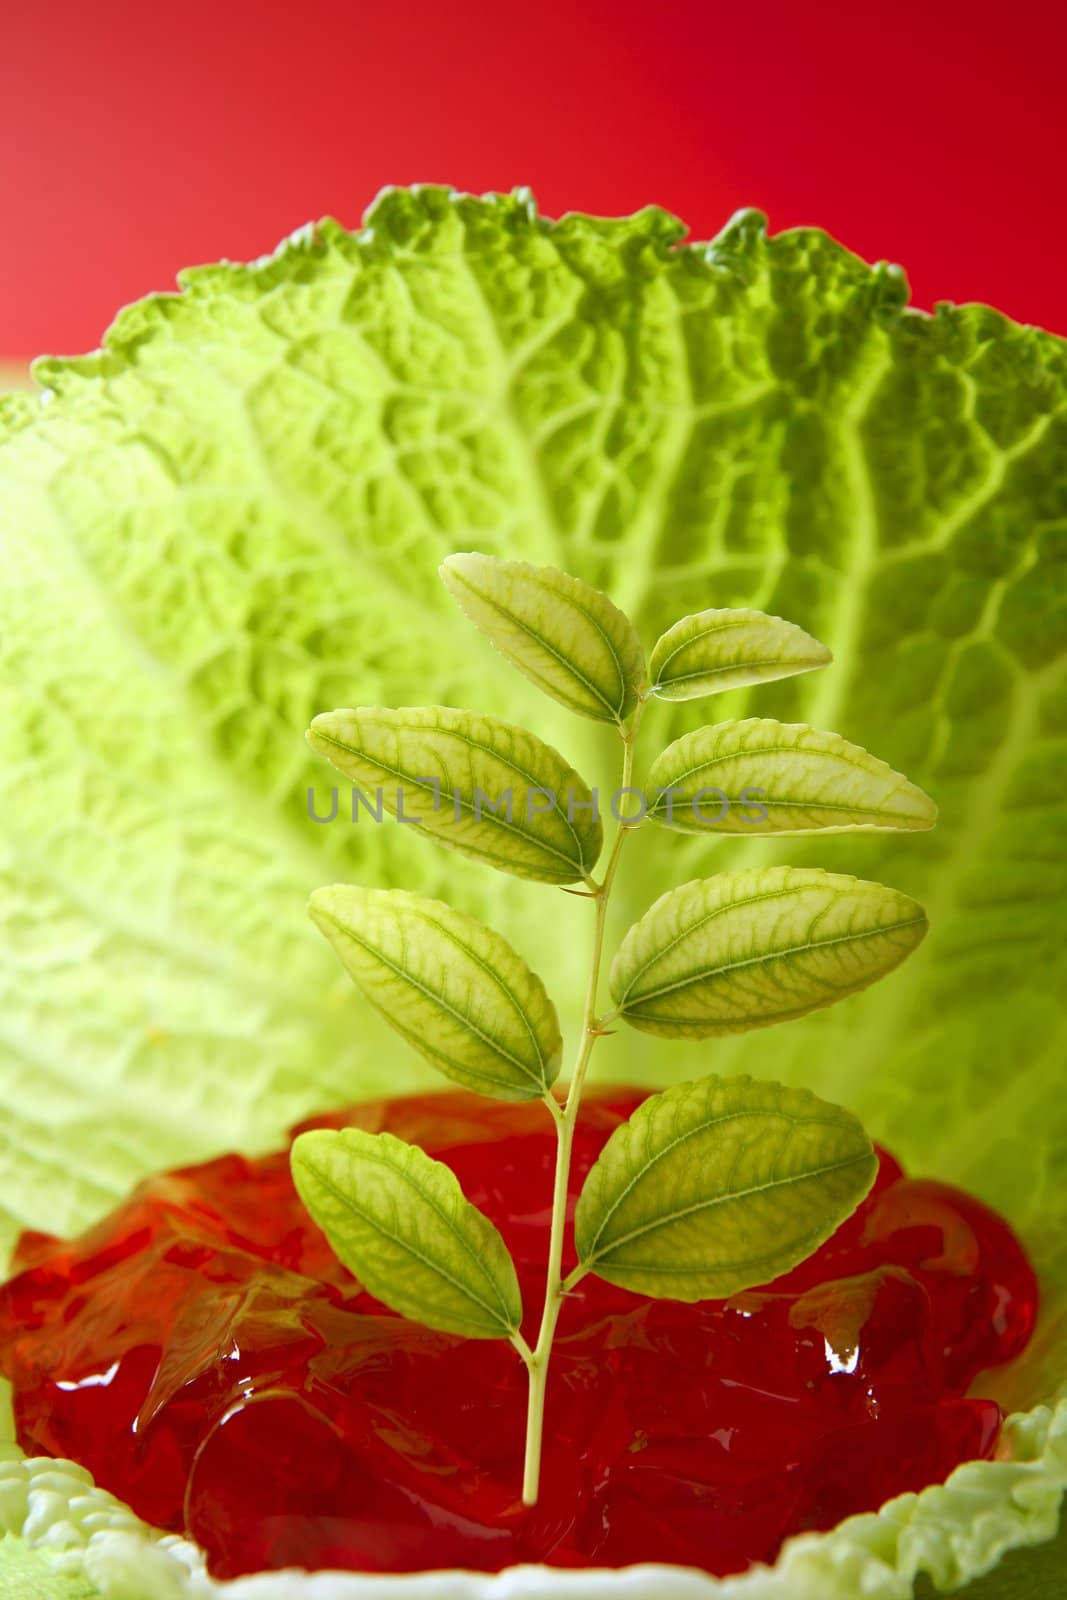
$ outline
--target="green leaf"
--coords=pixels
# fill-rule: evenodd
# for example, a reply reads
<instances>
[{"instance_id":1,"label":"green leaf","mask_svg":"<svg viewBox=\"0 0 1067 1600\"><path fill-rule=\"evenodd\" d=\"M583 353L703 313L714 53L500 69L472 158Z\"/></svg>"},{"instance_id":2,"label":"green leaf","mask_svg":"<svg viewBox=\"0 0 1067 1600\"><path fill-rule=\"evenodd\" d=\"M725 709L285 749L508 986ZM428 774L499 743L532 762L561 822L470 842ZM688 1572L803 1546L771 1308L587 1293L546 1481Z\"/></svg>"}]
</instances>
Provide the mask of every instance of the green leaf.
<instances>
[{"instance_id":1,"label":"green leaf","mask_svg":"<svg viewBox=\"0 0 1067 1600\"><path fill-rule=\"evenodd\" d=\"M961 1591L955 1590L957 1600L1062 1600L1067 1569L1067 1519L1061 1516L1058 1534L1049 1542L1012 1550L1004 1561ZM915 1600L939 1600L945 1589L936 1586L923 1574L915 1586ZM1063 1407L1067 1414L1067 1401Z\"/></svg>"},{"instance_id":2,"label":"green leaf","mask_svg":"<svg viewBox=\"0 0 1067 1600\"><path fill-rule=\"evenodd\" d=\"M775 1278L803 1261L852 1213L873 1184L878 1164L869 1138L855 1116L804 1091L742 1077L711 1077L651 1097L610 1137L585 1182L575 1214L575 1240L580 1264L608 1281L636 1293L684 1301L724 1298Z\"/></svg>"},{"instance_id":3,"label":"green leaf","mask_svg":"<svg viewBox=\"0 0 1067 1600\"><path fill-rule=\"evenodd\" d=\"M70 1562L57 1559L60 1553L55 1547L35 1548L10 1534L0 1535L0 1600L103 1600L102 1592L84 1574L71 1570ZM36 1496L37 1503L47 1502L50 1510L58 1497L50 1484L48 1489ZM154 1591L145 1589L146 1600Z\"/></svg>"},{"instance_id":4,"label":"green leaf","mask_svg":"<svg viewBox=\"0 0 1067 1600\"><path fill-rule=\"evenodd\" d=\"M316 1130L299 1135L292 1146L292 1172L299 1196L340 1260L374 1296L402 1315L435 1329L467 1338L511 1338L521 1324L522 1304L515 1268L501 1236L491 1222L466 1199L450 1167L394 1136L352 1129Z\"/></svg>"},{"instance_id":5,"label":"green leaf","mask_svg":"<svg viewBox=\"0 0 1067 1600\"><path fill-rule=\"evenodd\" d=\"M644 653L632 623L601 591L552 567L542 567L475 553L451 554L440 568L442 581L470 619L514 666L546 693L577 714L606 722L623 722L635 708L644 681Z\"/></svg>"},{"instance_id":6,"label":"green leaf","mask_svg":"<svg viewBox=\"0 0 1067 1600\"><path fill-rule=\"evenodd\" d=\"M650 659L651 695L667 701L681 701L774 680L820 668L832 661L832 652L792 622L748 608L708 610L682 618L657 640Z\"/></svg>"},{"instance_id":7,"label":"green leaf","mask_svg":"<svg viewBox=\"0 0 1067 1600\"><path fill-rule=\"evenodd\" d=\"M646 786L652 796L648 818L682 832L791 835L852 830L926 830L935 824L938 809L926 794L884 762L836 734L768 719L751 719L698 729L674 742L653 763Z\"/></svg>"},{"instance_id":8,"label":"green leaf","mask_svg":"<svg viewBox=\"0 0 1067 1600\"><path fill-rule=\"evenodd\" d=\"M336 885L313 892L308 911L368 1000L409 1043L446 1076L472 1090L506 1100L522 1101L543 1096L558 1074L562 1045L557 1014L540 980L500 935L442 902L411 893Z\"/></svg>"},{"instance_id":9,"label":"green leaf","mask_svg":"<svg viewBox=\"0 0 1067 1600\"><path fill-rule=\"evenodd\" d=\"M527 731L497 718L440 706L393 710L381 708L344 709L318 714L306 734L310 746L365 792L375 815L381 809L420 829L440 844L521 878L557 884L570 884L589 876L600 852L604 833L588 787L557 751Z\"/></svg>"},{"instance_id":10,"label":"green leaf","mask_svg":"<svg viewBox=\"0 0 1067 1600\"><path fill-rule=\"evenodd\" d=\"M353 701L416 705L429 694L548 730L556 709L516 674L489 671L435 575L448 553L471 546L571 571L608 592L650 641L707 598L798 618L834 651L835 667L732 693L722 714L809 722L871 747L938 799L940 823L930 835L849 834L785 841L792 861L894 883L932 909L927 944L890 982L784 1028L719 1039L715 1067L805 1085L850 1105L911 1170L964 1184L1020 1230L1041 1279L1043 1314L1028 1353L994 1380L1009 1410L1053 1399L1067 1377L1067 941L1064 572L1060 526L1067 525L1067 343L975 305L912 315L899 269L867 265L816 228L770 233L754 213L741 214L709 245L654 208L626 218L541 218L526 194L477 198L426 187L385 193L355 234L328 220L301 230L271 256L183 273L181 290L127 307L94 354L37 366L48 392L0 396L0 1103L0 1232L7 1247L20 1226L77 1233L151 1171L232 1148L265 1149L310 1110L432 1083L434 1074L336 982L336 960L300 913L311 886L345 879L459 900L529 955L567 1020L579 1016L588 905L565 895L546 897L445 852L412 847L409 829L312 823L306 793L330 776L301 740L315 712ZM612 1069L645 1084L706 1070L706 1046L632 1033ZM667 843L628 851L616 892L622 927L662 891ZM972 1523L937 1500L913 1549L952 1546L960 1583L978 1570ZM811 1556L817 1600L850 1600L865 1573L858 1553L831 1582L819 1539ZM1003 1548L1027 1535L1001 1463L982 1463L1005 1520ZM675 837L669 855L677 881L706 872L708 840ZM691 729L701 706L659 706L663 743ZM725 844L732 866L766 865L773 840ZM1055 1501L1063 1475L1052 1454L1033 1475Z\"/></svg>"},{"instance_id":11,"label":"green leaf","mask_svg":"<svg viewBox=\"0 0 1067 1600\"><path fill-rule=\"evenodd\" d=\"M663 895L627 934L611 966L610 987L618 1012L632 1027L666 1037L699 1039L765 1026L801 1016L858 992L893 970L923 940L927 927L925 912L912 898L878 884L815 869L772 867L723 873L714 878L688 883Z\"/></svg>"}]
</instances>

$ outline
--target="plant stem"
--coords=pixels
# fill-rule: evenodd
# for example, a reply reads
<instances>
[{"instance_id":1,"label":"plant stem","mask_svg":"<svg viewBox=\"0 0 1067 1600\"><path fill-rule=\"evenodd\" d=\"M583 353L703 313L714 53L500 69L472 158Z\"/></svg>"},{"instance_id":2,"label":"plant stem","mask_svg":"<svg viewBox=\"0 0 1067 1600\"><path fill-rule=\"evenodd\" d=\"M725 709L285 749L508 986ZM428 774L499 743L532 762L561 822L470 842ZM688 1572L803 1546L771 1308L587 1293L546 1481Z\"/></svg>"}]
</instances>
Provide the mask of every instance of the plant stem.
<instances>
[{"instance_id":1,"label":"plant stem","mask_svg":"<svg viewBox=\"0 0 1067 1600\"><path fill-rule=\"evenodd\" d=\"M583 1016L581 1039L565 1105L548 1096L557 1129L557 1150L545 1298L538 1339L532 1351L523 1356L529 1375L527 1425L522 1502L531 1507L538 1500L546 1386L552 1345L566 1290L561 1278L572 1147L584 1082L594 1045L603 1032L597 1017L597 1001L607 919L607 908L625 839L633 826L619 822L602 881L590 885L596 906L591 959ZM639 702L628 730L622 733L624 747L621 788L628 788L632 781L635 739L645 705ZM568 1285L577 1279L572 1272Z\"/></svg>"}]
</instances>

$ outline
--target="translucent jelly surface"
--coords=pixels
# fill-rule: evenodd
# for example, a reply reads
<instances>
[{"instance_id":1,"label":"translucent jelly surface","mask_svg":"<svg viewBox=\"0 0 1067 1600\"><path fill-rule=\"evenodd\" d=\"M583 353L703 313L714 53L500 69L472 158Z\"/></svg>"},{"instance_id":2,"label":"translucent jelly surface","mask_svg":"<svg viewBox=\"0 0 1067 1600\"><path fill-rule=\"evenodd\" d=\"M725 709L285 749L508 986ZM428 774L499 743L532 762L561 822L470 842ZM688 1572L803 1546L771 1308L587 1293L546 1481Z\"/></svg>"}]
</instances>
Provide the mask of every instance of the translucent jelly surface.
<instances>
[{"instance_id":1,"label":"translucent jelly surface","mask_svg":"<svg viewBox=\"0 0 1067 1600\"><path fill-rule=\"evenodd\" d=\"M870 1197L817 1254L787 1277L724 1302L650 1302L587 1277L564 1308L548 1383L542 1501L530 1511L520 1504L526 1373L510 1345L435 1334L387 1312L339 1265L296 1199L284 1151L254 1162L234 1155L152 1179L96 1228L71 1244L35 1234L21 1240L14 1277L0 1292L0 1368L13 1381L19 1442L27 1452L74 1458L151 1523L197 1539L218 1577L287 1566L403 1571L445 1566L493 1570L518 1562L610 1566L654 1559L728 1573L774 1557L783 1539L941 1479L959 1462L993 1453L1001 1420L995 1402L966 1396L978 1372L1018 1355L1036 1316L1035 1277L1008 1226L975 1199L939 1183L906 1177L887 1153ZM449 1091L360 1105L306 1126L356 1125L415 1141L454 1169L468 1197L497 1223L517 1261L532 1338L541 1306L556 1136L543 1105L513 1106ZM590 1091L576 1138L571 1204L605 1139L643 1098L636 1090Z\"/></svg>"}]
</instances>

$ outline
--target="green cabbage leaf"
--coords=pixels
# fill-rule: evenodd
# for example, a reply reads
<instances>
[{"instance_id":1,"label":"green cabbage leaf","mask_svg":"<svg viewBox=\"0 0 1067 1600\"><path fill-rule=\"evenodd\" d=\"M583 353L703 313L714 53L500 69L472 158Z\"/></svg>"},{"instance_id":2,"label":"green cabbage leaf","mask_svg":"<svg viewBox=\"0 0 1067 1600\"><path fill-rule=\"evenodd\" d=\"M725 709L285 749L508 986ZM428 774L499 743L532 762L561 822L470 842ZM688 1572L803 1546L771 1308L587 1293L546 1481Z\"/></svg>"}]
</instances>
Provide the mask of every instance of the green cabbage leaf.
<instances>
[{"instance_id":1,"label":"green cabbage leaf","mask_svg":"<svg viewBox=\"0 0 1067 1600\"><path fill-rule=\"evenodd\" d=\"M385 191L354 234L329 220L298 232L265 260L191 269L174 293L123 310L95 355L37 363L38 392L0 396L0 1249L24 1226L66 1233L90 1223L147 1171L228 1148L267 1149L298 1115L430 1078L361 1003L302 911L310 890L337 881L413 889L488 920L541 975L571 1028L589 908L552 887L516 883L386 822L323 821L334 775L302 738L313 715L339 705L449 703L526 723L593 781L613 785L611 732L576 721L499 662L442 590L436 567L451 551L481 549L579 574L636 617L646 649L684 612L743 605L791 619L834 650L829 668L720 696L717 717L769 716L837 730L909 774L941 807L932 833L738 841L652 832L624 866L616 896L614 943L668 884L730 868L811 864L889 883L927 906L932 931L919 953L877 988L780 1030L664 1049L653 1037L623 1034L603 1046L601 1074L659 1085L733 1069L804 1086L852 1110L913 1169L965 1185L1011 1217L1042 1275L1043 1317L1027 1358L982 1385L1020 1414L1006 1435L1017 1459L966 1467L967 1491L943 1487L782 1557L792 1600L909 1595L915 1573L954 1585L986 1572L1006 1549L1051 1539L1067 1474L1067 1411L1054 1409L1067 1375L1067 943L1067 672L1067 344L977 306L913 313L898 269L866 265L815 229L768 236L762 217L743 212L710 244L685 242L682 225L654 208L623 219L541 219L526 193L478 198L425 188ZM78 1593L120 1593L104 1555L149 1536L101 1516L81 1545L19 1510L29 1467L10 1445L0 1463L0 1595L25 1563L58 1562ZM649 710L664 745L704 721L706 708L680 701ZM180 1557L155 1544L144 1593L166 1595Z\"/></svg>"}]
</instances>

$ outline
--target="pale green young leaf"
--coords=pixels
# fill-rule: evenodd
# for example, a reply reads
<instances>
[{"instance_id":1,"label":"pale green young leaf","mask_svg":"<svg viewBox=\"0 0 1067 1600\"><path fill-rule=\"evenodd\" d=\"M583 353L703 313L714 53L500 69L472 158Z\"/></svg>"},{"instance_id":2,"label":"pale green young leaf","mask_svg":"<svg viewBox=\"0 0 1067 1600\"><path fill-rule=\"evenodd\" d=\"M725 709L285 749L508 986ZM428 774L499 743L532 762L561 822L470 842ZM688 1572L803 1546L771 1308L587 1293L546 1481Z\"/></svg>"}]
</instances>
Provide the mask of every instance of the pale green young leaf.
<instances>
[{"instance_id":1,"label":"pale green young leaf","mask_svg":"<svg viewBox=\"0 0 1067 1600\"><path fill-rule=\"evenodd\" d=\"M663 895L627 933L611 966L610 985L618 1014L638 1030L667 1037L704 1038L771 1025L829 1005L863 989L892 970L923 940L928 924L922 907L908 896L885 886L822 870L779 866L723 873L711 879L690 882Z\"/></svg>"},{"instance_id":2,"label":"pale green young leaf","mask_svg":"<svg viewBox=\"0 0 1067 1600\"><path fill-rule=\"evenodd\" d=\"M855 1209L872 1185L878 1164L869 1138L854 1115L805 1091L747 1077L708 1077L652 1097L612 1134L590 1172L578 1202L574 1227L579 1262L600 1277L636 1293L690 1302L728 1296L769 1281L805 1260Z\"/></svg>"},{"instance_id":3,"label":"pale green young leaf","mask_svg":"<svg viewBox=\"0 0 1067 1600\"><path fill-rule=\"evenodd\" d=\"M589 876L600 852L604 835L588 786L555 749L523 729L494 717L446 707L340 709L315 716L307 733L308 743L365 793L371 805L415 826L440 844L522 878L567 885Z\"/></svg>"},{"instance_id":4,"label":"pale green young leaf","mask_svg":"<svg viewBox=\"0 0 1067 1600\"><path fill-rule=\"evenodd\" d=\"M831 651L795 624L750 608L707 610L678 620L656 643L649 662L651 693L657 698L673 701L685 700L794 675L827 665L832 659Z\"/></svg>"},{"instance_id":5,"label":"pale green young leaf","mask_svg":"<svg viewBox=\"0 0 1067 1600\"><path fill-rule=\"evenodd\" d=\"M440 901L404 891L337 885L316 890L309 899L309 913L365 996L408 1043L449 1078L476 1092L513 1102L542 1097L558 1074L562 1048L558 1017L542 983L501 935Z\"/></svg>"},{"instance_id":6,"label":"pale green young leaf","mask_svg":"<svg viewBox=\"0 0 1067 1600\"><path fill-rule=\"evenodd\" d=\"M631 622L602 591L555 568L474 553L459 553L449 556L440 567L441 579L469 618L514 666L546 693L577 714L600 721L622 723L634 709L643 685L645 665L643 648Z\"/></svg>"},{"instance_id":7,"label":"pale green young leaf","mask_svg":"<svg viewBox=\"0 0 1067 1600\"><path fill-rule=\"evenodd\" d=\"M349 1128L303 1132L293 1143L291 1159L293 1179L301 1199L340 1260L374 1296L399 1313L432 1328L468 1338L511 1338L522 1319L521 1296L514 1265L497 1228L468 1201L450 1168L396 1137Z\"/></svg>"},{"instance_id":8,"label":"pale green young leaf","mask_svg":"<svg viewBox=\"0 0 1067 1600\"><path fill-rule=\"evenodd\" d=\"M820 731L804 725L756 718L701 728L682 736L657 758L648 774L649 818L681 832L796 835L823 832L930 829L936 820L938 808L926 794L883 761L835 733Z\"/></svg>"}]
</instances>

